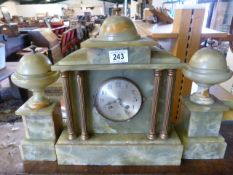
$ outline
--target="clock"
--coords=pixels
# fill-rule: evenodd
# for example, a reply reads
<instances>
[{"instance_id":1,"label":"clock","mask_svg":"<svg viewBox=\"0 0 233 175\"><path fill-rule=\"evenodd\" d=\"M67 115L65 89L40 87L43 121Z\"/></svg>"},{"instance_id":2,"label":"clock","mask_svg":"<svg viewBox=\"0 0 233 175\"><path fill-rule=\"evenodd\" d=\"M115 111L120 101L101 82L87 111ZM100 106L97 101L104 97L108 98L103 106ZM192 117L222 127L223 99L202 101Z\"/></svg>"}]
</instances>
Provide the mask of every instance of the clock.
<instances>
[{"instance_id":1,"label":"clock","mask_svg":"<svg viewBox=\"0 0 233 175\"><path fill-rule=\"evenodd\" d=\"M124 121L128 120L132 118L137 114L141 107L142 103L142 97L140 92L137 86L131 81L125 78L113 78L104 82L99 89L96 96L95 100L95 104L96 108L99 113L99 114L108 119L114 121Z\"/></svg>"},{"instance_id":2,"label":"clock","mask_svg":"<svg viewBox=\"0 0 233 175\"><path fill-rule=\"evenodd\" d=\"M155 47L156 42L148 38L144 38L139 36L134 25L128 17L114 16L107 19L102 25L99 34L98 38L91 38L81 43L81 48L52 66L52 70L60 71L63 85L64 100L67 116L67 129L64 129L56 145L57 160L59 165L178 165L182 156L183 151L183 147L175 131L171 125L170 118L172 110L173 84L175 77L175 70L183 66L178 59Z\"/></svg>"}]
</instances>

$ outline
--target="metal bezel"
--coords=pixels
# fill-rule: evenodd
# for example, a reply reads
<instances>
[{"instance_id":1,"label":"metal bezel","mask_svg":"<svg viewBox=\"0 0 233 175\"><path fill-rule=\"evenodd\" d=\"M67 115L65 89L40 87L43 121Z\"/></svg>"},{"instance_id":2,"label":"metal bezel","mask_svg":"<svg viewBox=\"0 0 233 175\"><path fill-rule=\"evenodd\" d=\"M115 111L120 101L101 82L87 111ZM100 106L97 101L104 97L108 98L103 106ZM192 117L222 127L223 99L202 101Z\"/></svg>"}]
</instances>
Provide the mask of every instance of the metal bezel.
<instances>
[{"instance_id":1,"label":"metal bezel","mask_svg":"<svg viewBox=\"0 0 233 175\"><path fill-rule=\"evenodd\" d=\"M110 78L104 81L103 82L100 87L99 87L95 96L94 103L94 107L95 107L97 112L103 117L108 120L115 122L123 122L128 121L135 117L139 112L142 106L143 101L143 97L141 92L138 86L131 80L127 78L123 77L112 77L114 78ZM135 114L131 117L125 120L115 120L104 115L98 108L98 104L97 100L99 96L100 91L103 87L104 86L109 82L113 80L122 80L126 81L130 83L134 86L135 86L139 93L141 100L140 106Z\"/></svg>"}]
</instances>

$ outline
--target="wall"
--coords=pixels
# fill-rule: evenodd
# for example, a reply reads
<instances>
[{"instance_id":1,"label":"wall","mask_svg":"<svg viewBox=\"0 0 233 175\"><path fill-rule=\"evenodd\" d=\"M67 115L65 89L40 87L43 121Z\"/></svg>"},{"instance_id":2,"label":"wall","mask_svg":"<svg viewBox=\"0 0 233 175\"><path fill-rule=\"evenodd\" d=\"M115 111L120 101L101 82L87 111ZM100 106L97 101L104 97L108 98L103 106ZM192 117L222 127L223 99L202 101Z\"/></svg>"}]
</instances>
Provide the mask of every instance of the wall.
<instances>
[{"instance_id":1,"label":"wall","mask_svg":"<svg viewBox=\"0 0 233 175\"><path fill-rule=\"evenodd\" d=\"M165 0L153 0L152 3L152 5L156 8L157 7L161 7L164 1Z\"/></svg>"},{"instance_id":2,"label":"wall","mask_svg":"<svg viewBox=\"0 0 233 175\"><path fill-rule=\"evenodd\" d=\"M135 2L137 1L131 0L130 12L130 16L131 18L135 17L136 14L138 14L137 11L137 4L139 3Z\"/></svg>"},{"instance_id":3,"label":"wall","mask_svg":"<svg viewBox=\"0 0 233 175\"><path fill-rule=\"evenodd\" d=\"M21 16L29 17L36 16L37 13L44 13L48 12L48 15L51 16L52 16L56 14L60 16L62 15L62 13L61 8L65 5L61 4L40 4L36 5L17 5L16 7L18 15Z\"/></svg>"},{"instance_id":4,"label":"wall","mask_svg":"<svg viewBox=\"0 0 233 175\"><path fill-rule=\"evenodd\" d=\"M75 9L74 10L76 15L83 15L84 10L85 11L89 11L94 15L103 15L104 13L103 3L102 1L94 0L82 0L82 4L80 0L68 0L63 2L52 4L41 4L25 5L21 5L14 1L8 1L0 5L7 7L11 15L16 15L28 17L36 16L36 13L44 13L48 12L49 15L52 16L56 14L60 16L62 15L61 9L62 7ZM112 6L112 4L106 2L106 7ZM92 9L86 7L95 7L93 10ZM1 17L3 15L1 14L0 14Z\"/></svg>"},{"instance_id":5,"label":"wall","mask_svg":"<svg viewBox=\"0 0 233 175\"><path fill-rule=\"evenodd\" d=\"M17 2L13 1L8 1L6 2L2 4L1 3L1 7L6 7L10 13L12 17L12 15L17 15L17 11L16 6L19 4ZM0 17L2 17L2 13L0 13Z\"/></svg>"},{"instance_id":6,"label":"wall","mask_svg":"<svg viewBox=\"0 0 233 175\"><path fill-rule=\"evenodd\" d=\"M3 6L7 8L11 15L11 16L15 15L28 17L35 16L36 16L36 13L43 13L48 12L48 14L52 16L52 15L56 14L61 15L61 8L64 7L64 4L59 3L53 4L47 4L29 5L21 5L14 1L8 1L0 5ZM2 15L0 12L0 16L2 17Z\"/></svg>"},{"instance_id":7,"label":"wall","mask_svg":"<svg viewBox=\"0 0 233 175\"><path fill-rule=\"evenodd\" d=\"M74 9L76 15L83 15L83 12L91 12L91 14L96 15L102 15L104 14L103 3L102 1L94 0L82 0L82 2L81 4L81 0L68 0L61 3L68 5L66 6L73 9ZM96 7L93 9L91 9L87 7ZM82 10L81 8L82 6Z\"/></svg>"}]
</instances>

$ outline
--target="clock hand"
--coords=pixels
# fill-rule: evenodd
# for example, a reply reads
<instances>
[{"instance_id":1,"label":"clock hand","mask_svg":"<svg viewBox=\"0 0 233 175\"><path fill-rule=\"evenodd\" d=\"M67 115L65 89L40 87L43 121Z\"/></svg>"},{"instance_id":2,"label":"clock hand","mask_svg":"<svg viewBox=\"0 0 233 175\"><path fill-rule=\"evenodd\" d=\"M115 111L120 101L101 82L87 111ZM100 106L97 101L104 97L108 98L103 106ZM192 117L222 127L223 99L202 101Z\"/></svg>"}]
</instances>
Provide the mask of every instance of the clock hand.
<instances>
[{"instance_id":1,"label":"clock hand","mask_svg":"<svg viewBox=\"0 0 233 175\"><path fill-rule=\"evenodd\" d=\"M111 105L115 103L117 103L117 101L116 100L109 102L103 106L107 106Z\"/></svg>"},{"instance_id":2,"label":"clock hand","mask_svg":"<svg viewBox=\"0 0 233 175\"><path fill-rule=\"evenodd\" d=\"M118 103L119 103L119 105L123 107L127 110L129 109L129 105L128 104L124 105L122 102L122 100L123 99L119 98L115 101Z\"/></svg>"},{"instance_id":3,"label":"clock hand","mask_svg":"<svg viewBox=\"0 0 233 175\"><path fill-rule=\"evenodd\" d=\"M119 97L116 101L120 106L125 108L125 107L122 102L122 99L120 98Z\"/></svg>"},{"instance_id":4,"label":"clock hand","mask_svg":"<svg viewBox=\"0 0 233 175\"><path fill-rule=\"evenodd\" d=\"M124 110L125 114L129 116L130 114L130 112L125 108Z\"/></svg>"},{"instance_id":5,"label":"clock hand","mask_svg":"<svg viewBox=\"0 0 233 175\"><path fill-rule=\"evenodd\" d=\"M119 98L118 97L117 102L120 106L124 108L124 113L125 111L126 115L130 115L130 112L128 111L129 107L129 105L124 105L126 106L123 105L122 100L123 99Z\"/></svg>"}]
</instances>

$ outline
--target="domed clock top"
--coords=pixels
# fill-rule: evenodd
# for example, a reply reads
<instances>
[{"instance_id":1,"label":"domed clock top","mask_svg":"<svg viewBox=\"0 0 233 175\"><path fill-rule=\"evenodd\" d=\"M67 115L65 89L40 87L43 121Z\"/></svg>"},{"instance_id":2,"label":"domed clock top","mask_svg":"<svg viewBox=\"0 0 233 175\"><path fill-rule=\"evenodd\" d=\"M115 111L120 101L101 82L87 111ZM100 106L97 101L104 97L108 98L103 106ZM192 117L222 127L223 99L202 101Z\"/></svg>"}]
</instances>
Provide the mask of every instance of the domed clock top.
<instances>
[{"instance_id":1,"label":"domed clock top","mask_svg":"<svg viewBox=\"0 0 233 175\"><path fill-rule=\"evenodd\" d=\"M105 41L131 41L140 39L140 36L139 36L135 27L133 23L129 18L121 16L112 16L114 17L110 17L105 20L100 29L100 33L97 39Z\"/></svg>"}]
</instances>

